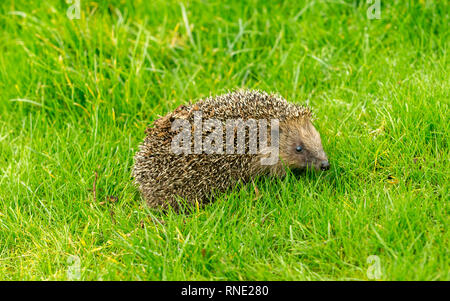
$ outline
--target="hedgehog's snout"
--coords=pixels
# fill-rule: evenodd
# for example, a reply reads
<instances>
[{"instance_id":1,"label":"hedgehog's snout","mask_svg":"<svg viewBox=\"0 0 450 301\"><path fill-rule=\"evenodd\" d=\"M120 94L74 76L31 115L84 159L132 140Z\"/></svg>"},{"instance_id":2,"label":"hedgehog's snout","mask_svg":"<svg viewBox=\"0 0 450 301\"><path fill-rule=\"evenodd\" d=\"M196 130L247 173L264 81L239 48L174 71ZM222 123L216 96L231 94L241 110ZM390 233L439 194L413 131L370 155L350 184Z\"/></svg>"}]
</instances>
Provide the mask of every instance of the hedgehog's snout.
<instances>
[{"instance_id":1,"label":"hedgehog's snout","mask_svg":"<svg viewBox=\"0 0 450 301\"><path fill-rule=\"evenodd\" d=\"M330 166L329 162L327 161L329 160L325 160L321 161L320 165L320 169L323 171L329 170Z\"/></svg>"}]
</instances>

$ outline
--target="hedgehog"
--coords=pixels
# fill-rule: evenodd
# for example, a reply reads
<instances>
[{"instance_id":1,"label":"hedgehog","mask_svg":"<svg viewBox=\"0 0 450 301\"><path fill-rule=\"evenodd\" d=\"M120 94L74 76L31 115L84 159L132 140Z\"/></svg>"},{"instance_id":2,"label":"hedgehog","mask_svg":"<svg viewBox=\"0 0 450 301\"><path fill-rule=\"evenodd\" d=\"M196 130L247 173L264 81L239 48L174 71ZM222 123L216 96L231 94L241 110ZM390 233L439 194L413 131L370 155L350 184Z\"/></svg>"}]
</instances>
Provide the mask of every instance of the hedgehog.
<instances>
[{"instance_id":1,"label":"hedgehog","mask_svg":"<svg viewBox=\"0 0 450 301\"><path fill-rule=\"evenodd\" d=\"M154 121L152 126L146 129L146 136L134 158L132 176L142 195L150 207L166 209L170 207L178 211L182 203L203 204L211 202L218 194L236 186L239 182L247 183L260 176L284 177L289 169L295 171L314 169L321 171L329 170L330 165L322 146L320 135L312 123L312 114L309 107L290 103L278 94L252 90L236 90L226 94L206 98L192 104L182 105L166 115Z\"/></svg>"}]
</instances>

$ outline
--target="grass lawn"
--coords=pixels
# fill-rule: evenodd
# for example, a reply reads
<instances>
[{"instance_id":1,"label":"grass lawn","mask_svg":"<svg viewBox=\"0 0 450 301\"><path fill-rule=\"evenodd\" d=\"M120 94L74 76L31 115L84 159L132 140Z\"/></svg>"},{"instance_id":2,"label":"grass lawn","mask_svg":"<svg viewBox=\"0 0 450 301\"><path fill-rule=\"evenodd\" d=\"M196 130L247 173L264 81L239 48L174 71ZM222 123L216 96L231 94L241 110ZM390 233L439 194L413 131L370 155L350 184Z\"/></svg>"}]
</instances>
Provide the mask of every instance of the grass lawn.
<instances>
[{"instance_id":1,"label":"grass lawn","mask_svg":"<svg viewBox=\"0 0 450 301\"><path fill-rule=\"evenodd\" d=\"M69 19L66 13L71 5L62 0L35 1L3 0L0 5L0 280L318 280L450 280L449 231L449 137L450 59L449 4L445 1L381 1L381 19L368 19L366 1L199 1L121 1L81 0L80 19ZM146 207L131 179L133 157L144 136L144 129L155 119L187 101L221 93L240 87L277 92L290 101L311 106L331 165L329 172L311 172L300 178L291 175L279 180L259 179L220 196L216 202L190 214L163 213Z\"/></svg>"}]
</instances>

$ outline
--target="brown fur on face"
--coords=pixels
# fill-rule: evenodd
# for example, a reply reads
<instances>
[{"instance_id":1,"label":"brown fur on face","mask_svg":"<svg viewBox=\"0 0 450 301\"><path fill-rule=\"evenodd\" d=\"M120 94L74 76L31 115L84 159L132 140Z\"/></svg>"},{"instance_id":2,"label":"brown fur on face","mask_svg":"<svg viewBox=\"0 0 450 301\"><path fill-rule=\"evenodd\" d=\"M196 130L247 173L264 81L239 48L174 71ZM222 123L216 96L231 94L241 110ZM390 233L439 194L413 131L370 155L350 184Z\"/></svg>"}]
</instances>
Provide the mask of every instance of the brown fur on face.
<instances>
[{"instance_id":1,"label":"brown fur on face","mask_svg":"<svg viewBox=\"0 0 450 301\"><path fill-rule=\"evenodd\" d=\"M319 132L315 128L312 124L309 118L301 118L301 117L286 121L280 124L280 161L277 165L283 165L288 167L291 169L299 169L314 168L317 170L325 170L329 168L329 165L327 157L323 149ZM301 147L301 151L297 151L297 147Z\"/></svg>"}]
</instances>

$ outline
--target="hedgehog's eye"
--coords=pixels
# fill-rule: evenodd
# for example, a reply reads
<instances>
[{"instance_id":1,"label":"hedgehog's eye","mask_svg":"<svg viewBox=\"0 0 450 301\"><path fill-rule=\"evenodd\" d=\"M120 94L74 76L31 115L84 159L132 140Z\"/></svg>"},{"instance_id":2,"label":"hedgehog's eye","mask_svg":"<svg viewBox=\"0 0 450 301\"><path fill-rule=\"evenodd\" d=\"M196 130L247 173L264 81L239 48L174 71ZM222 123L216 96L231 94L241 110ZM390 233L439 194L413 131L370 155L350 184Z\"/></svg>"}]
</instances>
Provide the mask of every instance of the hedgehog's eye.
<instances>
[{"instance_id":1,"label":"hedgehog's eye","mask_svg":"<svg viewBox=\"0 0 450 301\"><path fill-rule=\"evenodd\" d=\"M301 152L303 148L301 146L297 146L296 148L296 152L300 153Z\"/></svg>"}]
</instances>

